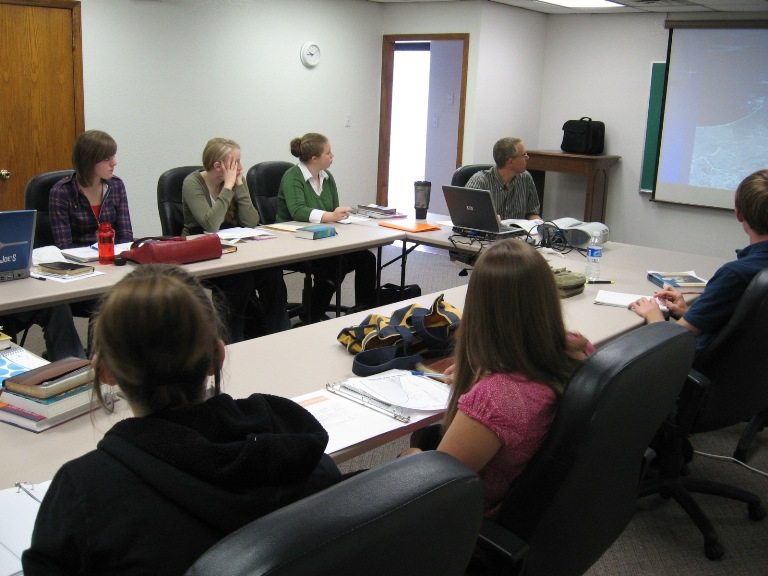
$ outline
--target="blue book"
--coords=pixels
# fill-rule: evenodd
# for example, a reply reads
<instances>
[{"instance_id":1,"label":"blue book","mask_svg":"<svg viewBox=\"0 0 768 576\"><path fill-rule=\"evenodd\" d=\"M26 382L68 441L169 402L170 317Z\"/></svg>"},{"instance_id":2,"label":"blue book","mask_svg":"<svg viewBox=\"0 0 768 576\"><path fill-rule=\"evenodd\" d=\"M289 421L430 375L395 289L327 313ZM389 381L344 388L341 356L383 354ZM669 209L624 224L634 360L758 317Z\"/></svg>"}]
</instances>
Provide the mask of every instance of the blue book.
<instances>
[{"instance_id":1,"label":"blue book","mask_svg":"<svg viewBox=\"0 0 768 576\"><path fill-rule=\"evenodd\" d=\"M336 230L334 226L327 224L314 224L298 228L295 233L296 237L315 240L325 238L336 236Z\"/></svg>"}]
</instances>

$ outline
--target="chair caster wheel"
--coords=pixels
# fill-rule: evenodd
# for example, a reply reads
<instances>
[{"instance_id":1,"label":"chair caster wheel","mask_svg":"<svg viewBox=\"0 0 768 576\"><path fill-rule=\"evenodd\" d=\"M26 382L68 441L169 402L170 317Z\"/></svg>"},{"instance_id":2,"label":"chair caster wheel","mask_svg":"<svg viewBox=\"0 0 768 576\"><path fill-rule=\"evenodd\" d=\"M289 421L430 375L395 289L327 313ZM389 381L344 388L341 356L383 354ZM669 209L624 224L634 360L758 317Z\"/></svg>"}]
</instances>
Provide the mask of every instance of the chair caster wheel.
<instances>
[{"instance_id":1,"label":"chair caster wheel","mask_svg":"<svg viewBox=\"0 0 768 576\"><path fill-rule=\"evenodd\" d=\"M758 521L763 520L766 516L766 511L760 502L755 504L750 504L748 507L748 515L750 520L754 521Z\"/></svg>"},{"instance_id":2,"label":"chair caster wheel","mask_svg":"<svg viewBox=\"0 0 768 576\"><path fill-rule=\"evenodd\" d=\"M723 547L717 540L709 542L705 542L705 553L706 557L710 560L719 560L723 556L725 551Z\"/></svg>"}]
</instances>

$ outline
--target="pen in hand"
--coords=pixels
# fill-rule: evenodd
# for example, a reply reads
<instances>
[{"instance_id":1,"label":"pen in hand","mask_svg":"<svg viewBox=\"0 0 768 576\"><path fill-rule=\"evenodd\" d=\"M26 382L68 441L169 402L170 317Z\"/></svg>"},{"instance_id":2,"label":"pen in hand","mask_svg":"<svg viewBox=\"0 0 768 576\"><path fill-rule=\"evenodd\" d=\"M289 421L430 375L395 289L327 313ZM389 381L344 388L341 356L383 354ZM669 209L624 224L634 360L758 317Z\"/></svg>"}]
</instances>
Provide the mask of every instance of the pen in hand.
<instances>
[{"instance_id":1,"label":"pen in hand","mask_svg":"<svg viewBox=\"0 0 768 576\"><path fill-rule=\"evenodd\" d=\"M418 376L423 376L431 378L438 380L445 380L446 375L441 373L434 373L426 372L415 370L411 370L411 374Z\"/></svg>"},{"instance_id":2,"label":"pen in hand","mask_svg":"<svg viewBox=\"0 0 768 576\"><path fill-rule=\"evenodd\" d=\"M614 284L615 282L611 280L587 280L587 284Z\"/></svg>"}]
</instances>

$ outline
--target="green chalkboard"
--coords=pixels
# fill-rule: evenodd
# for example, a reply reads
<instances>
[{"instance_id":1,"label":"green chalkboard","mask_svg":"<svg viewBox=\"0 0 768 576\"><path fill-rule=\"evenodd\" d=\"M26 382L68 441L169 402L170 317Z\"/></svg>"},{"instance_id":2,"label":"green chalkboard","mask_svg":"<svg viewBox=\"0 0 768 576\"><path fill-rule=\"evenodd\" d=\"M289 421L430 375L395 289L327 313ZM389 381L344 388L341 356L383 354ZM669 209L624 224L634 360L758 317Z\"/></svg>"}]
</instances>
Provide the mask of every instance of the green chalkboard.
<instances>
[{"instance_id":1,"label":"green chalkboard","mask_svg":"<svg viewBox=\"0 0 768 576\"><path fill-rule=\"evenodd\" d=\"M662 62L652 63L651 79L645 140L640 187L642 191L653 191L655 184L655 175L660 143L660 132L665 75L666 71L666 63Z\"/></svg>"}]
</instances>

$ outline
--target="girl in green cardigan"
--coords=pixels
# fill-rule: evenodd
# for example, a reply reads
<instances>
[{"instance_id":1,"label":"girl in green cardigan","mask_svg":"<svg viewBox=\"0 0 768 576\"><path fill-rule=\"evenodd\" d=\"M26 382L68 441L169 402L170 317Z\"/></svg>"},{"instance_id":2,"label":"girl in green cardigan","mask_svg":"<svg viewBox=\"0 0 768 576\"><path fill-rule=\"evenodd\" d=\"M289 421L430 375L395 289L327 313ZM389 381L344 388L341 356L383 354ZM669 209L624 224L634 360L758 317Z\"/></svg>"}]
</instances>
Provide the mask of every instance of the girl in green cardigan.
<instances>
[{"instance_id":1,"label":"girl in green cardigan","mask_svg":"<svg viewBox=\"0 0 768 576\"><path fill-rule=\"evenodd\" d=\"M299 163L285 172L281 182L278 197L277 221L281 222L293 220L314 223L328 223L337 222L347 217L351 211L350 207L339 206L338 192L334 178L328 170L334 158L329 140L321 134L309 133L290 141L291 154L299 159ZM311 262L314 281L312 293L310 321L314 322L325 318L325 312L336 289L335 279L338 265L343 275L355 270L355 301L357 310L375 306L375 292L376 258L370 251L364 250Z\"/></svg>"}]
</instances>

